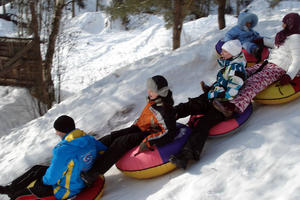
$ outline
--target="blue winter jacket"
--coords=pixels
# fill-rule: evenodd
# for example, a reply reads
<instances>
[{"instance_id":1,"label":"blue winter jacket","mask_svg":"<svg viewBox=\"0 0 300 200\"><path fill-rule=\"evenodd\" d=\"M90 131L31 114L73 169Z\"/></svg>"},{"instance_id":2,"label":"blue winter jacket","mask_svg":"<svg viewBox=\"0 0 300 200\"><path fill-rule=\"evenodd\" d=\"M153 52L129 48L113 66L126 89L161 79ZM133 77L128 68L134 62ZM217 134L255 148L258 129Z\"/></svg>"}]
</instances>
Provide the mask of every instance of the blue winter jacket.
<instances>
[{"instance_id":1,"label":"blue winter jacket","mask_svg":"<svg viewBox=\"0 0 300 200\"><path fill-rule=\"evenodd\" d=\"M43 183L46 185L52 185L54 190L54 194L57 199L66 199L75 195L79 193L85 186L85 185L80 176L80 172L89 170L94 162L97 156L104 152L107 148L106 146L91 136L78 129L75 130L67 134L66 135L61 142L57 144L53 150L53 157L50 165L43 177Z\"/></svg>"},{"instance_id":2,"label":"blue winter jacket","mask_svg":"<svg viewBox=\"0 0 300 200\"><path fill-rule=\"evenodd\" d=\"M217 80L213 85L211 89L208 93L208 99L214 99L214 98L218 99L222 101L226 101L231 100L238 94L239 90L243 85L245 80L246 80L246 73L245 69L246 65L246 61L243 53L241 53L241 54L231 59L226 60L222 59L218 59L218 63L221 67L217 75Z\"/></svg>"},{"instance_id":3,"label":"blue winter jacket","mask_svg":"<svg viewBox=\"0 0 300 200\"><path fill-rule=\"evenodd\" d=\"M239 39L242 45L247 42L251 42L256 39L261 38L261 37L258 32L254 31L253 28L257 25L258 21L258 17L255 14L247 12L241 12L238 18L238 25L235 26L228 31L225 35L224 40L225 42L230 40ZM249 29L246 25L246 22L251 22L251 26Z\"/></svg>"}]
</instances>

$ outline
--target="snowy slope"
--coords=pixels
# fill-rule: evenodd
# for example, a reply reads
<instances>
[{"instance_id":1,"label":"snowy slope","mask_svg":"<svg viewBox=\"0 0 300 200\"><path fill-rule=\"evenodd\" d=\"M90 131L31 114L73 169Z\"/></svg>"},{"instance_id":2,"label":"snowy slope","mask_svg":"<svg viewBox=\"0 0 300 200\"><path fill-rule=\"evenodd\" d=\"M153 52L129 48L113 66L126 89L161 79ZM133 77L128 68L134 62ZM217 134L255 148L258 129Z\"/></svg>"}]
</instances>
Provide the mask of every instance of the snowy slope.
<instances>
[{"instance_id":1,"label":"snowy slope","mask_svg":"<svg viewBox=\"0 0 300 200\"><path fill-rule=\"evenodd\" d=\"M217 16L213 15L185 24L184 31L185 39L181 48L175 51L170 51L171 43L168 33L159 18L150 19L149 24L128 32L101 27L106 18L101 19L102 14L89 12L77 16L64 30L66 35L72 33L77 36L76 41L65 40L64 50L61 55L68 68L65 73L64 90L74 94L59 104L54 106L47 114L14 130L8 135L0 138L0 169L1 173L0 184L5 184L35 164L48 162L51 158L51 149L60 140L55 135L52 126L53 121L61 114L68 114L74 118L79 128L97 133L99 137L113 130L128 126L136 119L144 106L146 93L145 82L148 77L158 74L162 74L168 79L172 89L176 104L187 100L187 98L199 95L201 91L199 84L200 80L213 83L217 70L215 60L214 45L230 27L236 23L236 19L227 15L227 26L225 30L219 31L217 25ZM162 199L166 200L189 199L218 200L251 199L262 199L295 200L300 198L299 169L300 171L300 134L299 113L300 105L298 99L288 104L269 106L255 104L254 111L247 124L235 135L218 139L209 140L206 145L200 161L190 165L186 171L179 170L151 180L137 180L126 177L114 167L106 174L106 185L103 199L130 199L134 200L147 199ZM289 12L300 12L300 3L295 1L288 1L273 10L268 9L263 0L258 0L251 5L251 9L258 14L260 21L256 28L262 35L274 37L276 32L280 30L282 17ZM125 109L129 110L126 116L119 113ZM96 28L95 21L100 27ZM3 195L0 199L6 199Z\"/></svg>"}]
</instances>

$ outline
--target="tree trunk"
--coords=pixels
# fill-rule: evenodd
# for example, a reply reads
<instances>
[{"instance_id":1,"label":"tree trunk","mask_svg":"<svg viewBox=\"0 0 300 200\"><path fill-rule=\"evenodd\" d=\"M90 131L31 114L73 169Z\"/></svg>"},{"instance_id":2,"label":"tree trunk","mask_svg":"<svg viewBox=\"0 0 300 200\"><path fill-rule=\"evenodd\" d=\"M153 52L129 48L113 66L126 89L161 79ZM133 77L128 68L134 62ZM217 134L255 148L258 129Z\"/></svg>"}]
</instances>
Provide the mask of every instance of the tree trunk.
<instances>
[{"instance_id":1,"label":"tree trunk","mask_svg":"<svg viewBox=\"0 0 300 200\"><path fill-rule=\"evenodd\" d=\"M99 11L99 0L96 0L96 12Z\"/></svg>"},{"instance_id":2,"label":"tree trunk","mask_svg":"<svg viewBox=\"0 0 300 200\"><path fill-rule=\"evenodd\" d=\"M57 0L56 3L54 18L53 19L51 32L49 36L48 46L46 55L45 59L44 74L44 79L46 82L49 96L48 97L49 101L48 108L51 108L53 101L54 103L55 98L53 82L51 76L51 71L53 62L53 58L55 49L56 39L59 32L61 16L62 16L62 12L64 7L64 0Z\"/></svg>"},{"instance_id":3,"label":"tree trunk","mask_svg":"<svg viewBox=\"0 0 300 200\"><path fill-rule=\"evenodd\" d=\"M225 12L226 0L217 0L218 4L218 18L219 28L220 30L224 29L226 25L225 20Z\"/></svg>"},{"instance_id":4,"label":"tree trunk","mask_svg":"<svg viewBox=\"0 0 300 200\"><path fill-rule=\"evenodd\" d=\"M39 114L41 115L46 114L47 110L44 105L47 105L48 103L47 95L48 90L43 79L42 61L40 47L39 24L38 26L38 17L36 13L35 5L34 1L30 1L30 5L31 19L31 29L33 33L34 37L34 47L32 48L36 48L38 53L37 57L39 58L39 73L40 73L35 87L30 90L31 94L36 97L38 98L38 102Z\"/></svg>"},{"instance_id":5,"label":"tree trunk","mask_svg":"<svg viewBox=\"0 0 300 200\"><path fill-rule=\"evenodd\" d=\"M3 13L5 16L6 13L5 0L2 0Z\"/></svg>"},{"instance_id":6,"label":"tree trunk","mask_svg":"<svg viewBox=\"0 0 300 200\"><path fill-rule=\"evenodd\" d=\"M75 1L73 0L72 3L72 16L74 19L75 15Z\"/></svg>"},{"instance_id":7,"label":"tree trunk","mask_svg":"<svg viewBox=\"0 0 300 200\"><path fill-rule=\"evenodd\" d=\"M240 8L241 0L236 0L236 15L238 16L240 12Z\"/></svg>"},{"instance_id":8,"label":"tree trunk","mask_svg":"<svg viewBox=\"0 0 300 200\"><path fill-rule=\"evenodd\" d=\"M184 17L184 0L174 0L173 17L174 15L173 28L173 50L174 50L180 47L180 40L183 23Z\"/></svg>"}]
</instances>

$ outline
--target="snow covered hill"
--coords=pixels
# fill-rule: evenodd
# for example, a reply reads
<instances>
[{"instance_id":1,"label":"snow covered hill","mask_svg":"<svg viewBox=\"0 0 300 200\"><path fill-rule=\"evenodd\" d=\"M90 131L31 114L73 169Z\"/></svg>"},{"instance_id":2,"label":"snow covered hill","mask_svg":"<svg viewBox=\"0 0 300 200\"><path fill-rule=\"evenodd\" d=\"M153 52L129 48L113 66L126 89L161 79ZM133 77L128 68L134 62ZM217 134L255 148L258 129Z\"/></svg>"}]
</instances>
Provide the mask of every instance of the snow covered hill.
<instances>
[{"instance_id":1,"label":"snow covered hill","mask_svg":"<svg viewBox=\"0 0 300 200\"><path fill-rule=\"evenodd\" d=\"M56 105L45 115L13 130L10 134L0 138L0 184L6 184L35 164L46 163L51 159L51 150L59 140L55 135L52 126L54 120L63 113L74 117L78 128L97 133L99 137L111 131L128 126L138 117L145 104L146 91L145 87L147 78L157 74L162 74L167 78L172 88L176 104L200 94L200 81L213 82L217 71L215 59L214 45L237 20L231 16L226 16L227 28L219 32L217 25L217 16L213 15L185 24L182 48L171 52L170 32L164 28L160 18L152 17L145 25L128 32L105 27L105 17L100 13L87 12L79 15L65 26L62 34L66 34L60 56L65 68L63 90L70 96L61 103ZM300 199L300 156L300 123L300 105L299 99L287 104L270 106L255 104L253 114L244 127L235 135L218 139L208 140L200 161L190 165L186 171L178 170L157 178L148 180L137 180L124 176L114 166L106 175L106 184L103 199L129 199L133 200L148 199L181 200L185 199L216 200L254 199L273 200L293 200ZM249 6L251 11L258 14L260 20L256 30L265 36L272 37L281 29L281 18L289 12L300 12L300 1L286 1L274 9L268 9L265 1L257 0ZM76 36L76 40L67 39L71 35ZM127 115L119 114L128 109ZM184 123L186 119L178 120ZM0 199L7 199L4 195Z\"/></svg>"}]
</instances>

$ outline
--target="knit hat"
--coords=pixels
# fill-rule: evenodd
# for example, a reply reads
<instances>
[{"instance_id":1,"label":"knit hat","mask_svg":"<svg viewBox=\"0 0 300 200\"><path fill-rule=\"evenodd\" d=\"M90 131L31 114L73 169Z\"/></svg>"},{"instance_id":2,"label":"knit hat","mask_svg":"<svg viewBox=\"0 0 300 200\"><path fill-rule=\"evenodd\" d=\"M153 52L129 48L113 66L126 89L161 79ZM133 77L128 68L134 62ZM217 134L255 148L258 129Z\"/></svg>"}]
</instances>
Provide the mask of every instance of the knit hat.
<instances>
[{"instance_id":1,"label":"knit hat","mask_svg":"<svg viewBox=\"0 0 300 200\"><path fill-rule=\"evenodd\" d=\"M70 117L66 115L63 115L61 116L55 120L54 125L53 125L55 129L56 130L64 133L68 133L74 130L75 129L75 125L74 120Z\"/></svg>"},{"instance_id":2,"label":"knit hat","mask_svg":"<svg viewBox=\"0 0 300 200\"><path fill-rule=\"evenodd\" d=\"M242 46L239 40L229 40L231 41L227 41L222 47L222 49L226 50L228 52L233 56L235 56L239 55L239 54L242 50Z\"/></svg>"},{"instance_id":3,"label":"knit hat","mask_svg":"<svg viewBox=\"0 0 300 200\"><path fill-rule=\"evenodd\" d=\"M168 95L169 89L167 80L162 76L161 75L157 75L152 77L147 80L147 89L151 90L155 92L160 96L162 97L166 97Z\"/></svg>"},{"instance_id":4,"label":"knit hat","mask_svg":"<svg viewBox=\"0 0 300 200\"><path fill-rule=\"evenodd\" d=\"M222 50L222 47L225 42L223 40L219 40L215 46L215 48L218 54L221 54Z\"/></svg>"}]
</instances>

